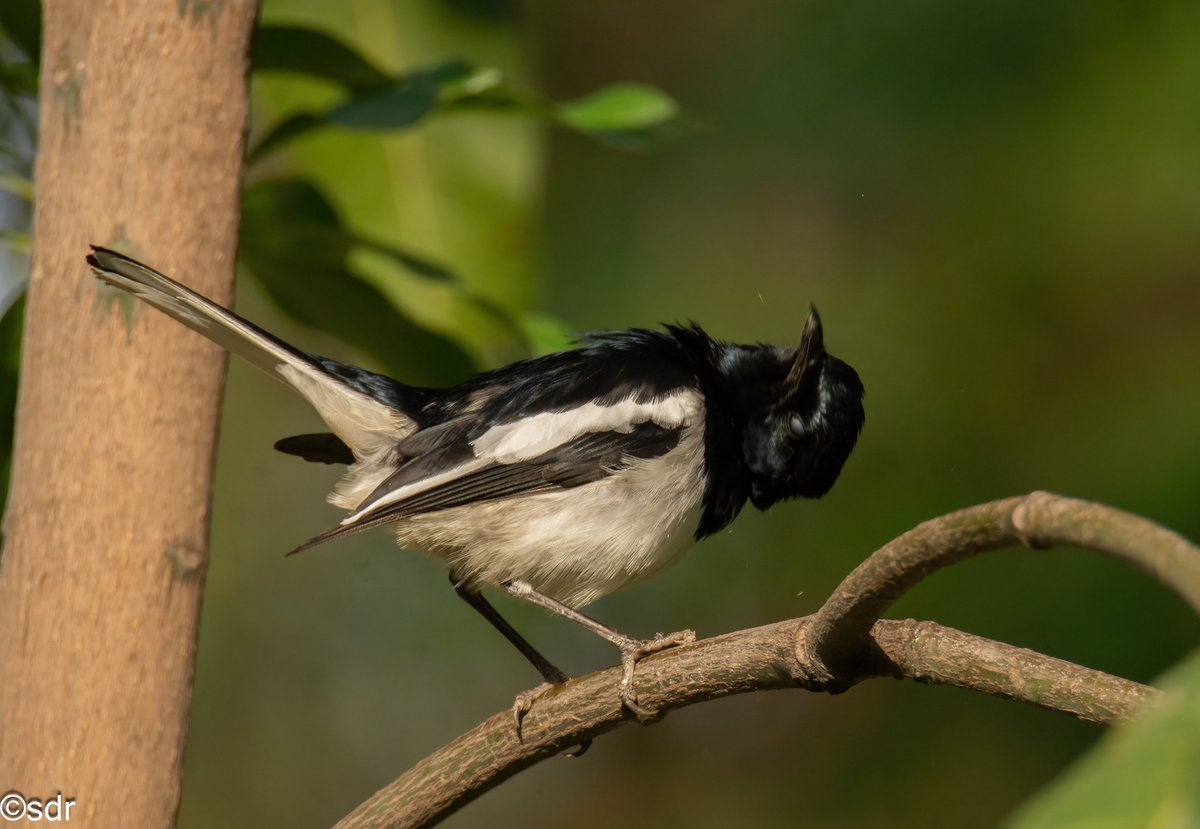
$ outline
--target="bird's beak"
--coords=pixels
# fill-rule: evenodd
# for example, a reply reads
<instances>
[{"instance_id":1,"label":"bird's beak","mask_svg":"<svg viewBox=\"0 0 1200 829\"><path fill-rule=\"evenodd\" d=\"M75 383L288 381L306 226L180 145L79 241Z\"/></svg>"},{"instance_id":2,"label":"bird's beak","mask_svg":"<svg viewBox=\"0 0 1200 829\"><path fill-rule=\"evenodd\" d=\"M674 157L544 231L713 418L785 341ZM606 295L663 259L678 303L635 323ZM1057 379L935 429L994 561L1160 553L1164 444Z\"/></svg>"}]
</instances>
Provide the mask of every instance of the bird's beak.
<instances>
[{"instance_id":1,"label":"bird's beak","mask_svg":"<svg viewBox=\"0 0 1200 829\"><path fill-rule=\"evenodd\" d=\"M761 511L766 511L776 502L777 498L768 493L765 487L759 481L753 481L751 487L750 499L755 508Z\"/></svg>"},{"instance_id":2,"label":"bird's beak","mask_svg":"<svg viewBox=\"0 0 1200 829\"><path fill-rule=\"evenodd\" d=\"M825 355L822 326L816 307L810 305L810 311L806 320L799 345L789 373L784 384L785 392L789 398L818 380Z\"/></svg>"}]
</instances>

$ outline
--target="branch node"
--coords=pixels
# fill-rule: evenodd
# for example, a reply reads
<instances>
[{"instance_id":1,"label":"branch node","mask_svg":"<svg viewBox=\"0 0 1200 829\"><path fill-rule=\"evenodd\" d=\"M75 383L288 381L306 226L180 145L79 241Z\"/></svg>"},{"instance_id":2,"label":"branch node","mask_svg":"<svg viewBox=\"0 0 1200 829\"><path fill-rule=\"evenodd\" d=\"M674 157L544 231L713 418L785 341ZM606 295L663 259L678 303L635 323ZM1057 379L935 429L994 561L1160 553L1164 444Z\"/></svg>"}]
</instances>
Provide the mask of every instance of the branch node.
<instances>
[{"instance_id":1,"label":"branch node","mask_svg":"<svg viewBox=\"0 0 1200 829\"><path fill-rule=\"evenodd\" d=\"M800 626L796 634L794 644L794 655L799 667L795 675L797 686L806 690L831 694L840 694L867 678L882 676L900 676L894 665L879 648L872 638L868 636L852 647L847 646L834 651L825 652L820 642L812 642L813 624Z\"/></svg>"},{"instance_id":2,"label":"branch node","mask_svg":"<svg viewBox=\"0 0 1200 829\"><path fill-rule=\"evenodd\" d=\"M1057 503L1063 501L1062 497L1046 491L1035 491L1021 498L1011 511L1010 521L1017 539L1022 545L1030 549L1048 549L1054 546L1053 541L1043 537L1040 531L1044 524L1039 519L1038 512L1048 511Z\"/></svg>"}]
</instances>

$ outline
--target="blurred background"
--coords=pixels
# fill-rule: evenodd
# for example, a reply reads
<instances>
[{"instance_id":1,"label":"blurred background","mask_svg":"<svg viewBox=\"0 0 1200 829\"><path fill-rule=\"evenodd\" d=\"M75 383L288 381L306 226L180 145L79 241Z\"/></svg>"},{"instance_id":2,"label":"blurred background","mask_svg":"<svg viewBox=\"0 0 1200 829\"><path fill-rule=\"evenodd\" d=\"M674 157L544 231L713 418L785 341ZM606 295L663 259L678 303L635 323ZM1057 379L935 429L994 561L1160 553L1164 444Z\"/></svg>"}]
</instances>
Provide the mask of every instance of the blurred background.
<instances>
[{"instance_id":1,"label":"blurred background","mask_svg":"<svg viewBox=\"0 0 1200 829\"><path fill-rule=\"evenodd\" d=\"M405 128L363 131L334 120L263 153L249 169L239 311L300 346L419 382L452 384L469 371L560 346L568 333L693 319L724 340L795 343L810 301L821 309L830 350L857 368L867 388L865 430L837 485L825 499L748 513L657 581L591 606L592 614L631 634L693 627L701 637L813 612L841 578L872 550L924 519L981 501L1042 489L1117 505L1200 539L1200 6L1189 0L1126 2L714 2L414 0L265 0L263 26L304 26L337 38L389 75L460 58L537 101L577 101L614 84L650 84L671 116L633 138L534 115L509 99L452 108ZM327 826L421 758L498 710L540 678L451 588L441 567L372 532L284 561L282 553L341 519L323 500L337 471L272 452L274 439L320 427L301 400L239 361L231 362L213 511L214 524L180 826ZM627 727L600 739L584 759L545 761L462 810L446 826L995 826L1091 746L1102 730L1065 717L954 689L876 680L833 698L795 691L750 695L675 712L653 728ZM1196 647L1200 625L1181 601L1144 576L1090 554L1068 550L999 552L941 572L902 601L892 616L923 618L1147 682ZM395 318L366 324L343 306L335 267L322 288L303 271L313 252L269 231L286 224L298 200L266 198L282 179L321 193L314 211L357 238L340 266ZM348 94L320 72L282 66L255 73L253 146L296 113L326 110ZM499 609L560 667L581 674L615 663L612 647L546 614L497 598ZM5 284L21 281L22 193L8 192L0 213L9 226ZM20 303L3 321L10 396ZM8 176L21 177L21 125L10 116Z\"/></svg>"}]
</instances>

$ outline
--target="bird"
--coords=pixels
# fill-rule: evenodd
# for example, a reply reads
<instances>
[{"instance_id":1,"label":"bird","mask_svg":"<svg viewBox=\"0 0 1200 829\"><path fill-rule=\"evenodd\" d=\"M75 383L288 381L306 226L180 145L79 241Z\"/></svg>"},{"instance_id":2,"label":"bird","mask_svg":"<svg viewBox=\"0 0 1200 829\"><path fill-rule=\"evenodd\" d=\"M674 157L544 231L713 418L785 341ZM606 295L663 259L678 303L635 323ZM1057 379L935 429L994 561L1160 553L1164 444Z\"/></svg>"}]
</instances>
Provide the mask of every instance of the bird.
<instances>
[{"instance_id":1,"label":"bird","mask_svg":"<svg viewBox=\"0 0 1200 829\"><path fill-rule=\"evenodd\" d=\"M695 323L589 334L575 348L512 363L446 388L421 387L300 350L151 267L113 250L94 245L86 260L97 279L138 298L292 387L316 410L330 432L283 437L274 448L307 461L346 466L328 501L350 513L339 524L293 549L288 555L371 528L388 527L399 545L443 560L455 592L494 626L540 673L543 683L517 696L512 706L516 727L542 693L569 678L514 629L482 594L493 588L579 624L616 646L621 656L620 706L641 720L657 715L639 702L634 685L636 663L648 654L695 641L690 629L639 640L580 612L583 607L614 592L643 582L678 562L694 543L727 527L748 503L761 511L790 498L820 499L835 483L864 426L863 385L854 368L825 351L822 323L814 305L809 308L797 346L737 344L714 339Z\"/></svg>"}]
</instances>

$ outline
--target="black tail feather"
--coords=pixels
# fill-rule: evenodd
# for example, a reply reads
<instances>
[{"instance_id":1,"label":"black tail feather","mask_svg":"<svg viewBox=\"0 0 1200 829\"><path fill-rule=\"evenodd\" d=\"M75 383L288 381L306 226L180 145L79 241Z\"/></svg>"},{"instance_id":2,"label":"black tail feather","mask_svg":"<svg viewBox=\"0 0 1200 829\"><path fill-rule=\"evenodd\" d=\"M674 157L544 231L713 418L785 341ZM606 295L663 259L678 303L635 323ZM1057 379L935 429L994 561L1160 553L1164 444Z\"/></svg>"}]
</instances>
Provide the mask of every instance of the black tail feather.
<instances>
[{"instance_id":1,"label":"black tail feather","mask_svg":"<svg viewBox=\"0 0 1200 829\"><path fill-rule=\"evenodd\" d=\"M334 434L328 433L318 433L293 436L281 439L274 444L276 451L301 457L308 462L350 465L356 460L348 445Z\"/></svg>"},{"instance_id":2,"label":"black tail feather","mask_svg":"<svg viewBox=\"0 0 1200 829\"><path fill-rule=\"evenodd\" d=\"M337 526L312 538L285 554L286 558L337 538L358 533L387 523L394 519L393 514L385 510L380 515L368 517L356 523Z\"/></svg>"}]
</instances>

